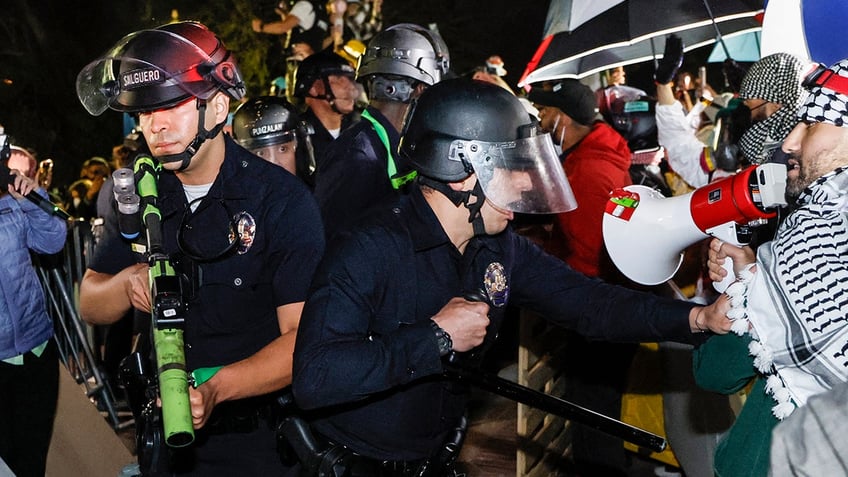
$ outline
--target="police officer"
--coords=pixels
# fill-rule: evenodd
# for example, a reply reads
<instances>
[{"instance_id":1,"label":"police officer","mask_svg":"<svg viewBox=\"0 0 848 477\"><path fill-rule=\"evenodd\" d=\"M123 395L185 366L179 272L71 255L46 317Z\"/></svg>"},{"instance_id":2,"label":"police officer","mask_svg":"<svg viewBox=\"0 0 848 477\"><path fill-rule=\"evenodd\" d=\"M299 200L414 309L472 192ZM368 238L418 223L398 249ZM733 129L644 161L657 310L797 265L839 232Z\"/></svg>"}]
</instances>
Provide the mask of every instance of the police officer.
<instances>
[{"instance_id":1,"label":"police officer","mask_svg":"<svg viewBox=\"0 0 848 477\"><path fill-rule=\"evenodd\" d=\"M158 178L158 205L161 215L163 250L185 278L181 292L187 304L184 329L186 367L195 377L190 393L192 423L197 434L192 445L174 450L166 466L153 459L151 474L160 471L168 475L283 475L285 470L276 450L273 416L277 391L290 383L292 347L306 292L324 242L319 213L309 190L292 175L241 148L223 131L231 100L241 99L245 87L233 56L213 32L196 22L177 22L127 35L104 55L84 68L77 77L77 93L89 113L99 114L108 109L136 114L150 152L163 168ZM132 307L150 312L149 267L135 245L122 238L118 225L108 223L80 286L80 313L89 323L112 323Z\"/></svg>"},{"instance_id":2,"label":"police officer","mask_svg":"<svg viewBox=\"0 0 848 477\"><path fill-rule=\"evenodd\" d=\"M330 143L340 136L341 131L347 128L358 119L358 114L354 114L359 93L355 80L355 70L345 59L329 50L325 50L307 57L297 67L292 95L297 99L291 102L304 101L306 109L301 118L311 126L314 131L312 138L316 162L319 168L325 151Z\"/></svg>"},{"instance_id":3,"label":"police officer","mask_svg":"<svg viewBox=\"0 0 848 477\"><path fill-rule=\"evenodd\" d=\"M435 466L447 459L436 456L458 427L466 408L467 388L442 379L442 359L453 351L482 357L496 337L509 303L535 310L556 323L595 339L638 341L677 340L692 342L703 329L726 334L731 324L723 312L729 307L725 297L706 307L661 298L604 283L579 274L508 227L515 213L552 213L568 211L575 205L549 134L543 134L515 96L497 85L466 79L450 79L430 87L422 94L407 120L399 152L419 171L414 188L395 205L382 208L329 249L316 274L295 345L293 393L300 407L317 410L311 425L314 431L339 447L326 456L344 454L355 475L416 475L423 465ZM472 302L462 297L469 293L481 295ZM454 475L437 471L433 475Z\"/></svg>"},{"instance_id":4,"label":"police officer","mask_svg":"<svg viewBox=\"0 0 848 477\"><path fill-rule=\"evenodd\" d=\"M232 135L236 142L255 154L279 166L306 181L314 174L315 165L310 137L311 129L301 122L296 108L284 98L273 96L264 96L250 99L240 105L233 115Z\"/></svg>"},{"instance_id":5,"label":"police officer","mask_svg":"<svg viewBox=\"0 0 848 477\"><path fill-rule=\"evenodd\" d=\"M343 132L338 139L330 144L321 159L321 165L316 175L314 193L320 207L328 238L355 223L357 218L370 207L380 202L395 199L405 183L414 177L414 172L396 156L403 119L410 104L428 87L440 81L449 71L449 51L438 33L414 24L398 24L378 33L370 42L357 67L357 80L365 84L371 104L361 113L362 120ZM399 54L385 52L405 52Z\"/></svg>"}]
</instances>

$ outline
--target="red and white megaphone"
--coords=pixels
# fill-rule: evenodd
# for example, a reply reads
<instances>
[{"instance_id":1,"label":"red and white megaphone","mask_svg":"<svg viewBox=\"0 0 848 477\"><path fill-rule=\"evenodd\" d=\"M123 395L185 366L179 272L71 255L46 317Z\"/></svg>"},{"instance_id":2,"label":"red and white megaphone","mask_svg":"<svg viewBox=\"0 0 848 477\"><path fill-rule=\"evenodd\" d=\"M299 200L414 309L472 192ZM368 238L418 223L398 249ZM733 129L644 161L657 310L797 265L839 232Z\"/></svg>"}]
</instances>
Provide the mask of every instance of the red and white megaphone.
<instances>
[{"instance_id":1,"label":"red and white megaphone","mask_svg":"<svg viewBox=\"0 0 848 477\"><path fill-rule=\"evenodd\" d=\"M785 205L786 165L769 163L750 167L738 173L703 186L688 194L667 198L654 189L640 185L632 185L613 191L606 207L603 222L603 234L606 247L612 260L622 273L635 282L646 285L655 285L665 282L675 274L683 260L683 250L690 245L710 236L741 246L750 242L750 227L763 224L768 219L776 216L775 207ZM728 276L728 285L733 279L732 271ZM731 266L730 259L724 263ZM724 285L715 284L717 289Z\"/></svg>"}]
</instances>

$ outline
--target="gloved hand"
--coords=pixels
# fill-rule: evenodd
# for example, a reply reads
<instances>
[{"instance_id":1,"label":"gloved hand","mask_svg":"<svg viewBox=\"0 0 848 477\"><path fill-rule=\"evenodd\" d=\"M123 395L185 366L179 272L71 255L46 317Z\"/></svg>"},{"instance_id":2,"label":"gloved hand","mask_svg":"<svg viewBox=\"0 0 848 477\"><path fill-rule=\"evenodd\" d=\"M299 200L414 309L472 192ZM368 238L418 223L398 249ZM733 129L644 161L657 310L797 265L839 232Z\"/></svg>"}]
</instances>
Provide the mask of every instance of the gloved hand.
<instances>
[{"instance_id":1,"label":"gloved hand","mask_svg":"<svg viewBox=\"0 0 848 477\"><path fill-rule=\"evenodd\" d=\"M682 64L684 57L684 47L682 39L678 35L671 34L666 37L666 42L663 57L658 63L654 73L654 81L661 84L666 84L673 81L678 70Z\"/></svg>"}]
</instances>

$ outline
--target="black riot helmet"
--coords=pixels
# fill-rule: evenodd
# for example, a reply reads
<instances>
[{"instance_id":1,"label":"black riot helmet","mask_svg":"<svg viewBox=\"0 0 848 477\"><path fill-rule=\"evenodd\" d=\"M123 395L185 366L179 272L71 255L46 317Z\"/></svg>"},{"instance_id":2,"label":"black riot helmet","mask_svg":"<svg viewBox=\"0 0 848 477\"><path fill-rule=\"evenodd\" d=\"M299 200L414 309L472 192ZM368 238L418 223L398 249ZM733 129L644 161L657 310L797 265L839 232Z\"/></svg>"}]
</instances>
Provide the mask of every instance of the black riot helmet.
<instances>
[{"instance_id":1,"label":"black riot helmet","mask_svg":"<svg viewBox=\"0 0 848 477\"><path fill-rule=\"evenodd\" d=\"M438 185L463 180L474 172L477 177L477 184L483 191L475 190L472 195L481 195L499 207L519 213L558 213L573 209L576 203L560 163L556 149L549 134L544 133L514 94L491 83L463 78L442 81L430 87L412 104L404 125L399 153L418 171L419 181L442 192L458 204L463 203L472 211L470 220L474 221L476 212L472 208L472 204L480 204L481 200L469 202L467 198L451 197L451 188ZM520 173L532 182L532 186L522 191L520 200L516 200L515 191L510 189L510 174Z\"/></svg>"},{"instance_id":2,"label":"black riot helmet","mask_svg":"<svg viewBox=\"0 0 848 477\"><path fill-rule=\"evenodd\" d=\"M642 91L635 88L619 85L604 88L604 103L600 109L605 120L623 137L627 140L629 149L633 152L659 148L657 133L656 114L656 99L648 96Z\"/></svg>"},{"instance_id":3,"label":"black riot helmet","mask_svg":"<svg viewBox=\"0 0 848 477\"><path fill-rule=\"evenodd\" d=\"M308 91L316 80L323 80L325 84L326 98L322 99L333 100L332 91L329 85L328 78L331 75L348 76L352 81L355 77L355 71L349 62L339 55L329 50L324 50L308 56L299 63L295 75L295 83L293 92L293 96L303 98L308 97Z\"/></svg>"},{"instance_id":4,"label":"black riot helmet","mask_svg":"<svg viewBox=\"0 0 848 477\"><path fill-rule=\"evenodd\" d=\"M89 64L78 74L76 88L80 100L90 114L99 115L108 108L124 112L141 112L172 107L193 96L205 101L219 91L223 91L236 101L244 95L245 86L235 60L218 37L202 24L195 22L178 22L161 26L155 29L138 31L123 38L100 58Z\"/></svg>"},{"instance_id":5,"label":"black riot helmet","mask_svg":"<svg viewBox=\"0 0 848 477\"><path fill-rule=\"evenodd\" d=\"M248 149L254 149L272 145L290 142L297 139L297 131L300 125L297 109L285 99L277 96L263 96L261 97L253 98L240 105L235 112L232 121L232 136L239 144Z\"/></svg>"}]
</instances>

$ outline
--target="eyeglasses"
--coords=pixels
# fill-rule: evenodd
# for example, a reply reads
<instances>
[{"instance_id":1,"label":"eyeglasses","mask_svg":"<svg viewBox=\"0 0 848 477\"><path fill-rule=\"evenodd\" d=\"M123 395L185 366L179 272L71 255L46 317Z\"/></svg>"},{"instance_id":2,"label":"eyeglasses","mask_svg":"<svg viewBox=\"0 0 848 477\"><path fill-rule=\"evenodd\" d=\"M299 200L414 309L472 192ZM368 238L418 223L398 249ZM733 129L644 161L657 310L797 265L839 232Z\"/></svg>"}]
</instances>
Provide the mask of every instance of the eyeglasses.
<instances>
[{"instance_id":1,"label":"eyeglasses","mask_svg":"<svg viewBox=\"0 0 848 477\"><path fill-rule=\"evenodd\" d=\"M193 200L187 205L180 222L177 234L178 247L183 254L197 262L210 262L218 259L230 253L240 245L241 239L236 221L236 217L231 211L223 198L212 198L202 203L205 196ZM197 209L192 213L193 206L199 203ZM225 228L218 226L225 224Z\"/></svg>"}]
</instances>

